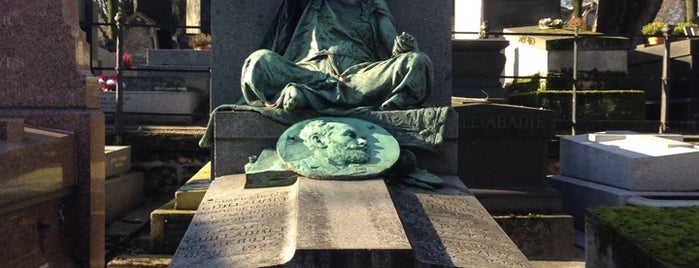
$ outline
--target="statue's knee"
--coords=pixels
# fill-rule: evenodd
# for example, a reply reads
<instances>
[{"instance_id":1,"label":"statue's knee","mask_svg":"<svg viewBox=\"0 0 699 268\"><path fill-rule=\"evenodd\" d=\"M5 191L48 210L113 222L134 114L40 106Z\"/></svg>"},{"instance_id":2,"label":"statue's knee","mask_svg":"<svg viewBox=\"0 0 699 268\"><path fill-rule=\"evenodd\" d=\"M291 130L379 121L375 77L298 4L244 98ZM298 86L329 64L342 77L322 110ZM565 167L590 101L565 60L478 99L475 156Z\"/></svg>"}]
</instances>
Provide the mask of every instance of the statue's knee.
<instances>
[{"instance_id":1,"label":"statue's knee","mask_svg":"<svg viewBox=\"0 0 699 268\"><path fill-rule=\"evenodd\" d=\"M429 66L433 65L429 57L424 53L420 51L410 51L412 52L408 52L401 55L401 60L410 62L412 67L413 66Z\"/></svg>"},{"instance_id":2,"label":"statue's knee","mask_svg":"<svg viewBox=\"0 0 699 268\"><path fill-rule=\"evenodd\" d=\"M267 49L260 49L250 54L246 60L246 61L251 62L267 61L271 61L275 58L280 56L275 52Z\"/></svg>"}]
</instances>

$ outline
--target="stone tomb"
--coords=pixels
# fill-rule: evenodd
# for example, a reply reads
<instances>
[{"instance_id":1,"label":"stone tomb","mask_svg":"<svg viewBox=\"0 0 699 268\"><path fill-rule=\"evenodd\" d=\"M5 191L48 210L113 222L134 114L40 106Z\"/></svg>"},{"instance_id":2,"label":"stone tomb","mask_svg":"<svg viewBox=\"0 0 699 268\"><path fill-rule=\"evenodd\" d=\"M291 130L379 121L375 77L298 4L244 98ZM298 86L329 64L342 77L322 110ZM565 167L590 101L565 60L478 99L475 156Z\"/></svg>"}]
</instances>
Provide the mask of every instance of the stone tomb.
<instances>
[{"instance_id":1,"label":"stone tomb","mask_svg":"<svg viewBox=\"0 0 699 268\"><path fill-rule=\"evenodd\" d=\"M444 177L448 184L438 192L424 192L420 190L385 185L381 179L357 181L335 181L313 180L301 177L294 185L280 187L244 189L245 177L241 174L221 177L214 180L173 258L171 267L205 266L210 267L255 267L279 265L294 267L409 267L428 265L451 267L529 267L526 259L490 216L455 176Z\"/></svg>"},{"instance_id":2,"label":"stone tomb","mask_svg":"<svg viewBox=\"0 0 699 268\"><path fill-rule=\"evenodd\" d=\"M540 36L527 35L527 33L539 33L538 26L504 28L505 39L510 41L510 45L505 50L507 60L504 73L508 76L530 76L537 75L546 76L552 72L560 71L566 68L573 68L573 36ZM578 39L578 71L589 71L593 70L602 71L627 72L628 39L621 37L585 37ZM569 32L573 35L574 31Z\"/></svg>"},{"instance_id":3,"label":"stone tomb","mask_svg":"<svg viewBox=\"0 0 699 268\"><path fill-rule=\"evenodd\" d=\"M561 141L561 175L551 176L551 185L561 193L564 209L575 217L575 227L583 229L585 210L590 207L603 205L610 206L640 205L655 206L686 206L699 204L697 190L699 174L694 166L698 162L699 150L693 145L682 142L682 136L671 134L640 134L626 131L620 132L595 133L564 137Z\"/></svg>"},{"instance_id":4,"label":"stone tomb","mask_svg":"<svg viewBox=\"0 0 699 268\"><path fill-rule=\"evenodd\" d=\"M44 245L59 245L65 237L58 232L49 231L44 224L56 224L56 213L60 205L75 206L70 195L76 184L75 178L77 167L73 160L76 154L74 138L71 134L26 127L22 119L0 119L0 191L0 230L3 234L0 238L0 242L5 246L0 254L0 263L7 267L34 267L51 266L72 267L70 258L64 248L54 247L47 250L39 250ZM73 220L74 214L66 211L66 219Z\"/></svg>"},{"instance_id":5,"label":"stone tomb","mask_svg":"<svg viewBox=\"0 0 699 268\"><path fill-rule=\"evenodd\" d=\"M699 148L689 143L682 142L682 137L677 135L640 134L625 132L626 133L597 133L563 137L561 141L561 175L582 179L611 186L634 191L694 191L699 190L699 169L693 168L699 161Z\"/></svg>"}]
</instances>

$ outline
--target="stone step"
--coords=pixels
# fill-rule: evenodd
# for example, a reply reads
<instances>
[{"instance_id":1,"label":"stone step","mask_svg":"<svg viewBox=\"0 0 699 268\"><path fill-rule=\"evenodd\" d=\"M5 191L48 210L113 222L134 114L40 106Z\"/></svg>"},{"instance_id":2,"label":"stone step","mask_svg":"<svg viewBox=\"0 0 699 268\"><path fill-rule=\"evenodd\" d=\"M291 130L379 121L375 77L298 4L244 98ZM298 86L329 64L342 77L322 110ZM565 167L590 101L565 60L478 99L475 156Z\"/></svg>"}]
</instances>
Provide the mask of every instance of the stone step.
<instances>
[{"instance_id":1,"label":"stone step","mask_svg":"<svg viewBox=\"0 0 699 268\"><path fill-rule=\"evenodd\" d=\"M120 255L108 263L107 267L110 268L166 268L170 265L171 259L171 255Z\"/></svg>"},{"instance_id":2,"label":"stone step","mask_svg":"<svg viewBox=\"0 0 699 268\"><path fill-rule=\"evenodd\" d=\"M110 223L120 217L124 215L141 204L144 199L144 174L141 172L132 172L105 179L105 219L106 223Z\"/></svg>"},{"instance_id":3,"label":"stone step","mask_svg":"<svg viewBox=\"0 0 699 268\"><path fill-rule=\"evenodd\" d=\"M180 188L175 192L175 202L174 209L179 210L196 210L203 198L211 182L211 162L208 162Z\"/></svg>"},{"instance_id":4,"label":"stone step","mask_svg":"<svg viewBox=\"0 0 699 268\"><path fill-rule=\"evenodd\" d=\"M150 215L151 223L151 240L153 253L160 254L173 254L177 248L196 212L196 210L178 210L174 209L175 203L174 199L157 209L152 211Z\"/></svg>"}]
</instances>

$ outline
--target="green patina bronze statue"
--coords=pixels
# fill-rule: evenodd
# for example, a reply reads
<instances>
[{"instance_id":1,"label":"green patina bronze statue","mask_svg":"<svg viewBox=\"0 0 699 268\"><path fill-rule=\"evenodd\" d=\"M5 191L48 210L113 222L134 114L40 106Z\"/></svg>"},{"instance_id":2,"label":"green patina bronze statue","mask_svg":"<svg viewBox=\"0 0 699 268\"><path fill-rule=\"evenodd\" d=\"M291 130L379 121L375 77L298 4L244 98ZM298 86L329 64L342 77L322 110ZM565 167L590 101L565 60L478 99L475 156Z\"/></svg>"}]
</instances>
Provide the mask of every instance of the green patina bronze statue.
<instances>
[{"instance_id":1,"label":"green patina bronze statue","mask_svg":"<svg viewBox=\"0 0 699 268\"><path fill-rule=\"evenodd\" d=\"M241 87L245 103L252 106L277 108L287 111L310 109L325 114L338 114L350 110L394 110L420 107L429 95L432 88L432 64L428 56L418 50L416 40L408 34L397 35L390 13L384 0L284 0L281 5L271 30L262 49L251 54L243 64Z\"/></svg>"},{"instance_id":2,"label":"green patina bronze statue","mask_svg":"<svg viewBox=\"0 0 699 268\"><path fill-rule=\"evenodd\" d=\"M325 117L307 120L294 124L281 135L277 143L277 151L281 160L287 168L303 176L316 179L326 179L347 180L368 178L377 176L392 167L399 158L400 150L397 140L380 126L370 122L353 118Z\"/></svg>"}]
</instances>

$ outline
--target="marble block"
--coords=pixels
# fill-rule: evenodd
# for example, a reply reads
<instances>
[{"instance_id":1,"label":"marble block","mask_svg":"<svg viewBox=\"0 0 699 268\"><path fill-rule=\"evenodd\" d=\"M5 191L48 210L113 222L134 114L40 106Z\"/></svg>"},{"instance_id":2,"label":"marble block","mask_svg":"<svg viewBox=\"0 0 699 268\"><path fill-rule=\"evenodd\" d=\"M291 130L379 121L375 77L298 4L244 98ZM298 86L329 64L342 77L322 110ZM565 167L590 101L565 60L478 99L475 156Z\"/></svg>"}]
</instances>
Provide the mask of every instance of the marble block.
<instances>
[{"instance_id":1,"label":"marble block","mask_svg":"<svg viewBox=\"0 0 699 268\"><path fill-rule=\"evenodd\" d=\"M573 216L576 229L584 229L584 219L587 208L599 206L615 206L638 205L665 207L670 207L693 206L699 205L699 192L675 191L632 191L593 182L576 178L559 175L555 175L550 178L552 187L559 191L563 202L563 207L565 211Z\"/></svg>"},{"instance_id":2,"label":"marble block","mask_svg":"<svg viewBox=\"0 0 699 268\"><path fill-rule=\"evenodd\" d=\"M699 190L699 170L694 167L699 161L699 149L691 144L676 140L678 135L641 134L624 132L625 133L598 133L569 136L562 138L560 148L561 175L577 178L630 190L641 191L692 191Z\"/></svg>"},{"instance_id":3,"label":"marble block","mask_svg":"<svg viewBox=\"0 0 699 268\"><path fill-rule=\"evenodd\" d=\"M105 177L107 178L127 173L131 167L131 146L105 146Z\"/></svg>"}]
</instances>

